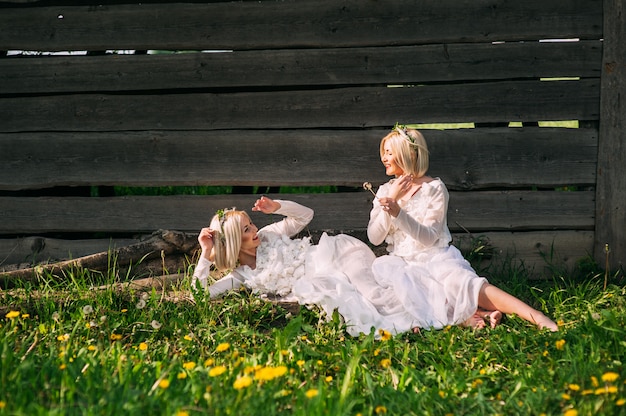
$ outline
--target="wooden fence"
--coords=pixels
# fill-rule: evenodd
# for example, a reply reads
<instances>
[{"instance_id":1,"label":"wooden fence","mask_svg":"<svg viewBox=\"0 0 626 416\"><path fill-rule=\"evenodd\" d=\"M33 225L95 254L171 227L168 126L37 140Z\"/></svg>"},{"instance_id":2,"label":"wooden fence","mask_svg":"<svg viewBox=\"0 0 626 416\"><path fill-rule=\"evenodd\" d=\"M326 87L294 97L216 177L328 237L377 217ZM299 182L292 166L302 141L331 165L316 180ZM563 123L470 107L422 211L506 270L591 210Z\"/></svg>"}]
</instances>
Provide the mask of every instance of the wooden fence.
<instances>
[{"instance_id":1,"label":"wooden fence","mask_svg":"<svg viewBox=\"0 0 626 416\"><path fill-rule=\"evenodd\" d=\"M443 178L451 192L449 224L458 245L467 235L484 236L502 255L512 255L542 273L544 255L569 265L590 254L604 264L604 246L609 243L611 268L620 267L625 257L626 188L624 136L625 56L625 8L622 0L433 0L415 1L329 0L216 2L109 2L4 0L0 6L0 80L0 265L83 255L131 242L138 236L163 228L196 233L216 209L228 206L250 208L256 196L244 194L165 196L114 196L110 187L223 186L339 186L340 193L281 195L315 208L311 231L333 230L363 236L373 197L358 187L366 180L377 186L387 180L378 156L378 142L394 124L468 123L468 129L423 130L431 149L431 175ZM578 128L546 127L544 121L565 121ZM254 216L261 226L271 219Z\"/></svg>"}]
</instances>

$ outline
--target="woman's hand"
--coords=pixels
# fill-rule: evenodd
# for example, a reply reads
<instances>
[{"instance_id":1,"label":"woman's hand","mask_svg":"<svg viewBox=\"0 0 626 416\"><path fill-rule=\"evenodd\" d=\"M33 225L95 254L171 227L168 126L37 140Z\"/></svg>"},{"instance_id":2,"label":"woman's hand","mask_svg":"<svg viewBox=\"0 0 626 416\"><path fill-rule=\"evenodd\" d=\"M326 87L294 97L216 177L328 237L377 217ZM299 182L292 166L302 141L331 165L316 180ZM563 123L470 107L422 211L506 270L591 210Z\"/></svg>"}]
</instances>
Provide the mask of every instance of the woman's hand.
<instances>
[{"instance_id":1,"label":"woman's hand","mask_svg":"<svg viewBox=\"0 0 626 416\"><path fill-rule=\"evenodd\" d=\"M267 197L263 196L256 201L252 209L254 211L258 211L262 212L266 214L270 214L276 211L281 208L281 204Z\"/></svg>"},{"instance_id":2,"label":"woman's hand","mask_svg":"<svg viewBox=\"0 0 626 416\"><path fill-rule=\"evenodd\" d=\"M390 185L388 196L396 200L400 199L404 194L412 188L414 184L412 175L402 175L394 180Z\"/></svg>"},{"instance_id":3,"label":"woman's hand","mask_svg":"<svg viewBox=\"0 0 626 416\"><path fill-rule=\"evenodd\" d=\"M202 255L208 259L210 259L210 253L212 252L214 245L214 241L213 239L215 235L215 231L207 227L208 228L202 228L200 232L198 237L198 241L202 250Z\"/></svg>"},{"instance_id":4,"label":"woman's hand","mask_svg":"<svg viewBox=\"0 0 626 416\"><path fill-rule=\"evenodd\" d=\"M379 203L384 211L388 213L395 218L399 215L401 209L395 199L387 197L384 197L379 199Z\"/></svg>"}]
</instances>

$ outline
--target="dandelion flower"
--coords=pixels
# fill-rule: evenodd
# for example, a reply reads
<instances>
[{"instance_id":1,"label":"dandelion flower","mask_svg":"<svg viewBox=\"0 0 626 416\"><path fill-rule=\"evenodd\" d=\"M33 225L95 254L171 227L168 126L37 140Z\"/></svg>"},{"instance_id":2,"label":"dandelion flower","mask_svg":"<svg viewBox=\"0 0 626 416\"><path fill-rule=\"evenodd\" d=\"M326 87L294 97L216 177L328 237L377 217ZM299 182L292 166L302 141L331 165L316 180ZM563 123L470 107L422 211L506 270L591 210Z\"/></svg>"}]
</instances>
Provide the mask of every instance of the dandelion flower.
<instances>
[{"instance_id":1,"label":"dandelion flower","mask_svg":"<svg viewBox=\"0 0 626 416\"><path fill-rule=\"evenodd\" d=\"M573 391L578 391L580 390L580 386L577 384L570 384L569 383L568 388Z\"/></svg>"},{"instance_id":2,"label":"dandelion flower","mask_svg":"<svg viewBox=\"0 0 626 416\"><path fill-rule=\"evenodd\" d=\"M305 361L301 359L297 361L296 364L300 367L302 367L305 363Z\"/></svg>"},{"instance_id":3,"label":"dandelion flower","mask_svg":"<svg viewBox=\"0 0 626 416\"><path fill-rule=\"evenodd\" d=\"M226 372L226 367L222 365L214 367L209 371L209 376L212 377L216 377Z\"/></svg>"},{"instance_id":4,"label":"dandelion flower","mask_svg":"<svg viewBox=\"0 0 626 416\"><path fill-rule=\"evenodd\" d=\"M387 410L385 406L377 406L375 409L375 413L378 414L386 414L387 412Z\"/></svg>"},{"instance_id":5,"label":"dandelion flower","mask_svg":"<svg viewBox=\"0 0 626 416\"><path fill-rule=\"evenodd\" d=\"M85 305L82 309L83 314L85 315L89 315L93 313L94 311L93 307L90 305Z\"/></svg>"},{"instance_id":6,"label":"dandelion flower","mask_svg":"<svg viewBox=\"0 0 626 416\"><path fill-rule=\"evenodd\" d=\"M195 368L196 364L195 362L191 361L183 363L183 368L187 370L193 370Z\"/></svg>"},{"instance_id":7,"label":"dandelion flower","mask_svg":"<svg viewBox=\"0 0 626 416\"><path fill-rule=\"evenodd\" d=\"M66 364L61 364L59 367L60 370L65 370L67 368Z\"/></svg>"},{"instance_id":8,"label":"dandelion flower","mask_svg":"<svg viewBox=\"0 0 626 416\"><path fill-rule=\"evenodd\" d=\"M148 347L147 343L143 342L141 342L138 347L140 351L145 351L149 348Z\"/></svg>"},{"instance_id":9,"label":"dandelion flower","mask_svg":"<svg viewBox=\"0 0 626 416\"><path fill-rule=\"evenodd\" d=\"M283 366L279 366L277 367L263 367L255 371L254 379L259 380L268 381L273 379L284 375L287 371L287 367Z\"/></svg>"},{"instance_id":10,"label":"dandelion flower","mask_svg":"<svg viewBox=\"0 0 626 416\"><path fill-rule=\"evenodd\" d=\"M183 410L179 410L176 414L176 416L189 416L189 412Z\"/></svg>"},{"instance_id":11,"label":"dandelion flower","mask_svg":"<svg viewBox=\"0 0 626 416\"><path fill-rule=\"evenodd\" d=\"M58 321L60 319L60 315L57 311L53 312L51 316L54 321Z\"/></svg>"},{"instance_id":12,"label":"dandelion flower","mask_svg":"<svg viewBox=\"0 0 626 416\"><path fill-rule=\"evenodd\" d=\"M230 343L222 343L218 345L216 349L217 352L222 352L227 351L230 347Z\"/></svg>"},{"instance_id":13,"label":"dandelion flower","mask_svg":"<svg viewBox=\"0 0 626 416\"><path fill-rule=\"evenodd\" d=\"M601 378L604 382L606 382L610 383L614 382L619 378L619 374L614 372L608 372L604 374L603 374Z\"/></svg>"},{"instance_id":14,"label":"dandelion flower","mask_svg":"<svg viewBox=\"0 0 626 416\"><path fill-rule=\"evenodd\" d=\"M21 315L21 318L26 319L30 317L30 314L26 313L25 313Z\"/></svg>"},{"instance_id":15,"label":"dandelion flower","mask_svg":"<svg viewBox=\"0 0 626 416\"><path fill-rule=\"evenodd\" d=\"M86 348L90 351L95 351L97 349L94 345L90 345Z\"/></svg>"},{"instance_id":16,"label":"dandelion flower","mask_svg":"<svg viewBox=\"0 0 626 416\"><path fill-rule=\"evenodd\" d=\"M380 329L379 332L381 336L381 340L386 341L390 340L392 336L391 333L383 329Z\"/></svg>"},{"instance_id":17,"label":"dandelion flower","mask_svg":"<svg viewBox=\"0 0 626 416\"><path fill-rule=\"evenodd\" d=\"M626 404L626 399L620 399L616 401L616 405L619 406L624 406L622 405Z\"/></svg>"},{"instance_id":18,"label":"dandelion flower","mask_svg":"<svg viewBox=\"0 0 626 416\"><path fill-rule=\"evenodd\" d=\"M214 365L215 361L213 358L207 358L209 359L205 360L204 365L206 367L210 367Z\"/></svg>"},{"instance_id":19,"label":"dandelion flower","mask_svg":"<svg viewBox=\"0 0 626 416\"><path fill-rule=\"evenodd\" d=\"M187 377L187 373L185 372L180 372L179 374L178 372L177 378L180 379L185 379Z\"/></svg>"},{"instance_id":20,"label":"dandelion flower","mask_svg":"<svg viewBox=\"0 0 626 416\"><path fill-rule=\"evenodd\" d=\"M68 341L70 337L70 335L68 334L62 334L64 335L59 335L57 338L58 341Z\"/></svg>"},{"instance_id":21,"label":"dandelion flower","mask_svg":"<svg viewBox=\"0 0 626 416\"><path fill-rule=\"evenodd\" d=\"M391 360L387 358L383 359L380 362L381 367L385 368L389 368L391 365Z\"/></svg>"},{"instance_id":22,"label":"dandelion flower","mask_svg":"<svg viewBox=\"0 0 626 416\"><path fill-rule=\"evenodd\" d=\"M569 409L564 412L564 416L576 416L578 415L578 411L574 409Z\"/></svg>"},{"instance_id":23,"label":"dandelion flower","mask_svg":"<svg viewBox=\"0 0 626 416\"><path fill-rule=\"evenodd\" d=\"M556 349L559 350L563 350L565 346L566 341L564 339L560 339L555 342Z\"/></svg>"},{"instance_id":24,"label":"dandelion flower","mask_svg":"<svg viewBox=\"0 0 626 416\"><path fill-rule=\"evenodd\" d=\"M233 387L238 390L240 390L249 386L252 384L252 378L244 375L244 376L237 378L233 384Z\"/></svg>"},{"instance_id":25,"label":"dandelion flower","mask_svg":"<svg viewBox=\"0 0 626 416\"><path fill-rule=\"evenodd\" d=\"M0 410L4 409L6 406L6 402L2 401L0 401Z\"/></svg>"},{"instance_id":26,"label":"dandelion flower","mask_svg":"<svg viewBox=\"0 0 626 416\"><path fill-rule=\"evenodd\" d=\"M333 379L333 377L331 376L327 376L325 379L326 382L331 382Z\"/></svg>"},{"instance_id":27,"label":"dandelion flower","mask_svg":"<svg viewBox=\"0 0 626 416\"><path fill-rule=\"evenodd\" d=\"M312 399L310 398L316 397L319 393L320 392L316 389L309 389L305 394L307 398Z\"/></svg>"},{"instance_id":28,"label":"dandelion flower","mask_svg":"<svg viewBox=\"0 0 626 416\"><path fill-rule=\"evenodd\" d=\"M184 339L187 341L192 341L193 339L191 335L188 334L184 336Z\"/></svg>"},{"instance_id":29,"label":"dandelion flower","mask_svg":"<svg viewBox=\"0 0 626 416\"><path fill-rule=\"evenodd\" d=\"M158 385L161 389L166 389L168 388L170 384L169 380L165 379L164 379L160 381Z\"/></svg>"},{"instance_id":30,"label":"dandelion flower","mask_svg":"<svg viewBox=\"0 0 626 416\"><path fill-rule=\"evenodd\" d=\"M20 317L20 312L18 311L13 311L13 310L9 312L4 316L8 319L13 319L18 317L19 315Z\"/></svg>"},{"instance_id":31,"label":"dandelion flower","mask_svg":"<svg viewBox=\"0 0 626 416\"><path fill-rule=\"evenodd\" d=\"M111 341L118 341L122 339L122 335L120 334L118 334L112 333L110 336Z\"/></svg>"},{"instance_id":32,"label":"dandelion flower","mask_svg":"<svg viewBox=\"0 0 626 416\"><path fill-rule=\"evenodd\" d=\"M141 309L145 308L146 304L146 301L142 299L141 299L137 302L136 307L136 309Z\"/></svg>"},{"instance_id":33,"label":"dandelion flower","mask_svg":"<svg viewBox=\"0 0 626 416\"><path fill-rule=\"evenodd\" d=\"M562 397L563 400L570 400L571 398L571 396L569 394L565 393L563 393L561 397Z\"/></svg>"},{"instance_id":34,"label":"dandelion flower","mask_svg":"<svg viewBox=\"0 0 626 416\"><path fill-rule=\"evenodd\" d=\"M599 385L598 379L594 376L591 376L591 380L593 387L598 387Z\"/></svg>"},{"instance_id":35,"label":"dandelion flower","mask_svg":"<svg viewBox=\"0 0 626 416\"><path fill-rule=\"evenodd\" d=\"M161 324L157 321L156 320L152 320L151 323L151 327L152 325L153 329L157 330L161 328Z\"/></svg>"}]
</instances>

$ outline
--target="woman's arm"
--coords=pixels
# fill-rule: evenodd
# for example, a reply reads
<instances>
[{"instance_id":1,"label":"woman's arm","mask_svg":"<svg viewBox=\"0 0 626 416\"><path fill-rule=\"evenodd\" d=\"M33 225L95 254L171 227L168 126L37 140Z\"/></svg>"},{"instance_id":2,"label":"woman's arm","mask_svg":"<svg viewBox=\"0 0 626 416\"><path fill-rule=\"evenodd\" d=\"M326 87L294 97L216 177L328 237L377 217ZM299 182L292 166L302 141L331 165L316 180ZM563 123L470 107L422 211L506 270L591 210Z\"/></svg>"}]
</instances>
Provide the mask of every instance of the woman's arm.
<instances>
[{"instance_id":1,"label":"woman's arm","mask_svg":"<svg viewBox=\"0 0 626 416\"><path fill-rule=\"evenodd\" d=\"M314 213L312 209L309 208L292 201L282 200L273 201L281 206L273 213L283 215L286 217L278 222L269 225L261 229L265 232L287 235L291 237L304 229L310 222L313 218Z\"/></svg>"},{"instance_id":2,"label":"woman's arm","mask_svg":"<svg viewBox=\"0 0 626 416\"><path fill-rule=\"evenodd\" d=\"M210 297L212 299L219 297L231 290L240 289L243 285L243 280L232 272L217 281L211 285L208 285L208 277L213 263L208 258L201 256L195 269L192 279L192 287L194 287L198 284L209 291Z\"/></svg>"},{"instance_id":3,"label":"woman's arm","mask_svg":"<svg viewBox=\"0 0 626 416\"><path fill-rule=\"evenodd\" d=\"M373 203L373 207L370 213L370 218L367 229L368 238L372 244L379 245L383 243L390 229L392 222L392 217L386 212L382 208L379 202L379 198L383 195L380 187L377 193L377 198L374 199Z\"/></svg>"},{"instance_id":4,"label":"woman's arm","mask_svg":"<svg viewBox=\"0 0 626 416\"><path fill-rule=\"evenodd\" d=\"M443 230L446 226L446 217L448 202L448 195L445 186L437 186L432 188L429 202L427 207L427 211L420 220L410 215L405 209L401 209L397 217L392 220L397 227L402 231L425 246L432 246L441 238Z\"/></svg>"}]
</instances>

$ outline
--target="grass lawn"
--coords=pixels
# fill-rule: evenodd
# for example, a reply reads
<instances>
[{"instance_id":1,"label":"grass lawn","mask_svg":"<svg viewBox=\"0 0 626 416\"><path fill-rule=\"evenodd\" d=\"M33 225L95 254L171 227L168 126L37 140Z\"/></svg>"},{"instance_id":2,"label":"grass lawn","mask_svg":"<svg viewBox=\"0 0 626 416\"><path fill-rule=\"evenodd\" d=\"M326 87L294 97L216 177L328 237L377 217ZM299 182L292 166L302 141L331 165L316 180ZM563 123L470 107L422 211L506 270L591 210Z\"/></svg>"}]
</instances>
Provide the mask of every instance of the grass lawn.
<instances>
[{"instance_id":1,"label":"grass lawn","mask_svg":"<svg viewBox=\"0 0 626 416\"><path fill-rule=\"evenodd\" d=\"M45 282L39 286L0 291L0 414L15 415L264 415L283 414L306 415L559 415L626 414L626 286L611 277L605 290L603 273L587 273L583 278L555 273L552 281L528 280L523 273L509 269L505 272L491 272L490 281L541 309L560 323L562 330L557 333L543 332L514 316L508 316L498 328L478 331L454 327L375 340L372 334L354 338L346 334L337 315L328 321L315 310L271 303L245 292L232 293L220 301L208 301L201 293L192 294L187 281L170 292L103 289L93 290L94 286L119 281L114 269L106 277L79 270L66 275L64 284Z\"/></svg>"}]
</instances>

